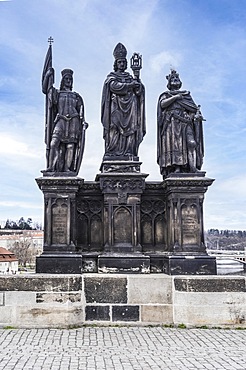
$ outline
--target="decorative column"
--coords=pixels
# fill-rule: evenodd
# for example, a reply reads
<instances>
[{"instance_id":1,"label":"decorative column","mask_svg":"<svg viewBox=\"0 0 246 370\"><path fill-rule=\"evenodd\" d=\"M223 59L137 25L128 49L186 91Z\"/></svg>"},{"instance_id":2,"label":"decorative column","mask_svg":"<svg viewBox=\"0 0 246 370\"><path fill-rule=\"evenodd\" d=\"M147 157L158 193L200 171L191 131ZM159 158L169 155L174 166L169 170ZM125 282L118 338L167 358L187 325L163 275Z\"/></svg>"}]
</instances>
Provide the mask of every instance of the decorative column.
<instances>
[{"instance_id":1,"label":"decorative column","mask_svg":"<svg viewBox=\"0 0 246 370\"><path fill-rule=\"evenodd\" d=\"M82 256L77 250L77 233L76 202L76 196L79 189L83 184L84 180L77 177L44 177L36 179L38 185L44 195L44 238L43 253L36 260L36 272L41 273L81 273L82 261Z\"/></svg>"},{"instance_id":2,"label":"decorative column","mask_svg":"<svg viewBox=\"0 0 246 370\"><path fill-rule=\"evenodd\" d=\"M216 274L216 258L207 255L204 239L203 208L204 195L208 188L215 180L205 177L205 172L196 172L198 173L178 174L170 174L163 182L166 195L167 213L167 241L169 254L164 259L164 271L169 274Z\"/></svg>"},{"instance_id":3,"label":"decorative column","mask_svg":"<svg viewBox=\"0 0 246 370\"><path fill-rule=\"evenodd\" d=\"M102 173L96 176L100 183L100 187L103 194L104 204L104 253L98 257L98 271L107 273L114 272L141 273L149 273L150 257L142 255L142 247L140 243L140 212L141 196L145 187L145 178L149 175L140 173L140 162L133 162L115 161L111 164L104 161L102 165Z\"/></svg>"}]
</instances>

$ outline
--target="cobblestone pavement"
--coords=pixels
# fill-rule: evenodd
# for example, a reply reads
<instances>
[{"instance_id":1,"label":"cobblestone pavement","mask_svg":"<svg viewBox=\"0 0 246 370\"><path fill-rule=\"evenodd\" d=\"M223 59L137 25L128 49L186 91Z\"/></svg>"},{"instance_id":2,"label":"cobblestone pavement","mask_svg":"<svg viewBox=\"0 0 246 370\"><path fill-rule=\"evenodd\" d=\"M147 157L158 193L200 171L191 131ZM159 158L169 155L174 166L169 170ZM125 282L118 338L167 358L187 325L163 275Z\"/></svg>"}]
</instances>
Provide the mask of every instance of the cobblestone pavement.
<instances>
[{"instance_id":1,"label":"cobblestone pavement","mask_svg":"<svg viewBox=\"0 0 246 370\"><path fill-rule=\"evenodd\" d=\"M0 368L5 370L16 369L74 370L80 369L95 370L145 370L170 369L174 370L211 369L246 370L246 330L198 329L178 329L158 327L84 327L77 329L62 330L56 329L0 329Z\"/></svg>"}]
</instances>

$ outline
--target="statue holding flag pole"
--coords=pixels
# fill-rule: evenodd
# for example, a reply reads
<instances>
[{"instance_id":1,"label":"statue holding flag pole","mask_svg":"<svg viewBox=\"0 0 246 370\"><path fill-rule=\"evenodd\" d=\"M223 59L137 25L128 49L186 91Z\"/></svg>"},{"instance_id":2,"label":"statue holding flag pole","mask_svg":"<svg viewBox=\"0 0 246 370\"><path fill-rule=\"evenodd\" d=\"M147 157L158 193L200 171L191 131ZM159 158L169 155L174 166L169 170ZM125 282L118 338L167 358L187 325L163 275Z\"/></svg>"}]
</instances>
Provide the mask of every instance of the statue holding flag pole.
<instances>
[{"instance_id":1,"label":"statue holding flag pole","mask_svg":"<svg viewBox=\"0 0 246 370\"><path fill-rule=\"evenodd\" d=\"M82 97L76 92L72 91L73 81L73 71L70 69L64 69L61 73L62 76L59 90L54 87L54 76L55 72L52 66L52 45L53 39L50 37L48 41L50 43L45 60L42 77L42 92L46 95L45 128L46 157L47 165L47 169L42 171L44 175L55 176L77 176L82 160L85 143L85 131L89 125L85 122L84 109L84 105Z\"/></svg>"}]
</instances>

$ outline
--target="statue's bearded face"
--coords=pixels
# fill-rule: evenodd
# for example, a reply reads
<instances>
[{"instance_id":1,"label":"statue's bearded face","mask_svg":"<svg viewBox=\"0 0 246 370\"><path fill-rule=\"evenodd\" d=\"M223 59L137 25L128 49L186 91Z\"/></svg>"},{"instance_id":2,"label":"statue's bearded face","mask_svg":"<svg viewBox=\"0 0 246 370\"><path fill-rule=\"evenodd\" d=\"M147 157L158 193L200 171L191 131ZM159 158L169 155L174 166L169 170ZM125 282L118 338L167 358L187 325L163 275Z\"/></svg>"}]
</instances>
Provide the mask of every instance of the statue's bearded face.
<instances>
[{"instance_id":1,"label":"statue's bearded face","mask_svg":"<svg viewBox=\"0 0 246 370\"><path fill-rule=\"evenodd\" d=\"M64 76L63 80L63 84L65 88L67 88L71 89L72 87L73 81L73 77L69 74L68 74Z\"/></svg>"},{"instance_id":2,"label":"statue's bearded face","mask_svg":"<svg viewBox=\"0 0 246 370\"><path fill-rule=\"evenodd\" d=\"M121 72L124 72L126 68L126 60L125 58L122 58L118 59L116 63L117 63L117 70Z\"/></svg>"},{"instance_id":3,"label":"statue's bearded face","mask_svg":"<svg viewBox=\"0 0 246 370\"><path fill-rule=\"evenodd\" d=\"M178 75L174 75L174 77L173 75L169 83L171 91L172 90L180 89L182 85L182 83Z\"/></svg>"}]
</instances>

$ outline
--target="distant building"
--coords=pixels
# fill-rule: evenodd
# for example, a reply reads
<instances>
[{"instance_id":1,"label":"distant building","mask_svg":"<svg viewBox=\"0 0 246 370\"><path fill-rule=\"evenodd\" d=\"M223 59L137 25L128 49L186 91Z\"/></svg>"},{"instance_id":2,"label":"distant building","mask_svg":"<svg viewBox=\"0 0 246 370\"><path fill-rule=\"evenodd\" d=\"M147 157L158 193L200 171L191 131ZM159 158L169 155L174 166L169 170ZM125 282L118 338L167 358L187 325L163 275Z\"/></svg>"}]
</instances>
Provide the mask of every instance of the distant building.
<instances>
[{"instance_id":1,"label":"distant building","mask_svg":"<svg viewBox=\"0 0 246 370\"><path fill-rule=\"evenodd\" d=\"M12 247L16 241L19 241L25 239L30 239L33 247L39 251L42 252L43 246L43 231L39 230L15 230L1 229L0 232L0 246L8 249Z\"/></svg>"},{"instance_id":2,"label":"distant building","mask_svg":"<svg viewBox=\"0 0 246 370\"><path fill-rule=\"evenodd\" d=\"M18 260L13 252L11 252L6 249L2 247L0 247L0 273L5 274L16 274L18 271Z\"/></svg>"}]
</instances>

